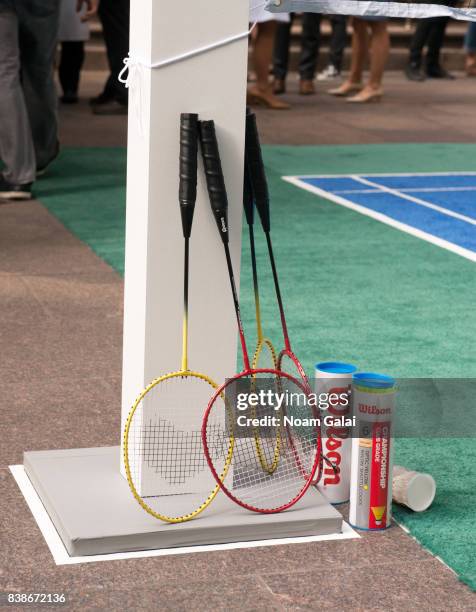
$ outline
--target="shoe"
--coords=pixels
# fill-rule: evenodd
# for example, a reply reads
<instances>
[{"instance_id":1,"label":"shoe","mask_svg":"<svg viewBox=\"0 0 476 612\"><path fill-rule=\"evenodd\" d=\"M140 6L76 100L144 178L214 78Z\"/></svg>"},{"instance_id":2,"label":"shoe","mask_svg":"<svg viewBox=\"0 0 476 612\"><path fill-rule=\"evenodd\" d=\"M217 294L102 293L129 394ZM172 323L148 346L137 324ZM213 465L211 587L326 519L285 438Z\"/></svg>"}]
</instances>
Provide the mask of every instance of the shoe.
<instances>
[{"instance_id":1,"label":"shoe","mask_svg":"<svg viewBox=\"0 0 476 612\"><path fill-rule=\"evenodd\" d=\"M346 81L338 87L328 90L328 94L339 97L344 97L352 93L358 92L363 89L363 85L360 83L353 83Z\"/></svg>"},{"instance_id":2,"label":"shoe","mask_svg":"<svg viewBox=\"0 0 476 612\"><path fill-rule=\"evenodd\" d=\"M55 151L53 155L47 163L41 166L38 166L36 170L36 176L37 178L42 176L46 173L48 168L54 160L58 157L60 150L60 144L58 140L56 142L56 146Z\"/></svg>"},{"instance_id":3,"label":"shoe","mask_svg":"<svg viewBox=\"0 0 476 612\"><path fill-rule=\"evenodd\" d=\"M92 110L93 114L100 115L127 115L128 111L128 107L126 103L121 102L116 99L112 99L107 102L105 102L98 104L92 104Z\"/></svg>"},{"instance_id":4,"label":"shoe","mask_svg":"<svg viewBox=\"0 0 476 612\"><path fill-rule=\"evenodd\" d=\"M319 73L318 72L317 79L319 81L326 81L335 79L339 77L340 76L340 72L334 65L330 64L323 70Z\"/></svg>"},{"instance_id":5,"label":"shoe","mask_svg":"<svg viewBox=\"0 0 476 612\"><path fill-rule=\"evenodd\" d=\"M32 183L24 184L18 184L12 183L8 181L0 174L0 201L13 201L28 200L32 198L31 187Z\"/></svg>"},{"instance_id":6,"label":"shoe","mask_svg":"<svg viewBox=\"0 0 476 612\"><path fill-rule=\"evenodd\" d=\"M374 90L369 88L365 88L355 95L346 99L346 102L351 103L361 103L380 102L383 95L383 89Z\"/></svg>"},{"instance_id":7,"label":"shoe","mask_svg":"<svg viewBox=\"0 0 476 612\"><path fill-rule=\"evenodd\" d=\"M314 83L312 79L301 79L299 87L299 94L302 95L311 95L315 94L315 87Z\"/></svg>"},{"instance_id":8,"label":"shoe","mask_svg":"<svg viewBox=\"0 0 476 612\"><path fill-rule=\"evenodd\" d=\"M466 76L471 77L475 77L476 75L476 57L474 53L469 53L466 57L465 66L465 70Z\"/></svg>"},{"instance_id":9,"label":"shoe","mask_svg":"<svg viewBox=\"0 0 476 612\"><path fill-rule=\"evenodd\" d=\"M439 65L432 67L426 67L426 74L428 78L443 79L450 80L454 80L455 76Z\"/></svg>"},{"instance_id":10,"label":"shoe","mask_svg":"<svg viewBox=\"0 0 476 612\"><path fill-rule=\"evenodd\" d=\"M73 91L65 91L63 95L63 96L60 97L60 101L64 104L74 104L78 103L79 99L77 92Z\"/></svg>"},{"instance_id":11,"label":"shoe","mask_svg":"<svg viewBox=\"0 0 476 612\"><path fill-rule=\"evenodd\" d=\"M276 95L280 95L286 93L286 84L284 79L279 79L275 78L273 84L273 93Z\"/></svg>"},{"instance_id":12,"label":"shoe","mask_svg":"<svg viewBox=\"0 0 476 612\"><path fill-rule=\"evenodd\" d=\"M286 110L290 109L290 105L275 97L272 92L264 92L255 87L247 89L247 105L260 105L273 110Z\"/></svg>"},{"instance_id":13,"label":"shoe","mask_svg":"<svg viewBox=\"0 0 476 612\"><path fill-rule=\"evenodd\" d=\"M107 103L113 100L114 100L114 95L111 94L103 91L102 93L97 96L90 98L89 103L91 106L100 105Z\"/></svg>"},{"instance_id":14,"label":"shoe","mask_svg":"<svg viewBox=\"0 0 476 612\"><path fill-rule=\"evenodd\" d=\"M410 63L406 65L404 72L407 78L407 79L416 82L423 82L426 78L424 74L423 74L419 65L415 63Z\"/></svg>"}]
</instances>

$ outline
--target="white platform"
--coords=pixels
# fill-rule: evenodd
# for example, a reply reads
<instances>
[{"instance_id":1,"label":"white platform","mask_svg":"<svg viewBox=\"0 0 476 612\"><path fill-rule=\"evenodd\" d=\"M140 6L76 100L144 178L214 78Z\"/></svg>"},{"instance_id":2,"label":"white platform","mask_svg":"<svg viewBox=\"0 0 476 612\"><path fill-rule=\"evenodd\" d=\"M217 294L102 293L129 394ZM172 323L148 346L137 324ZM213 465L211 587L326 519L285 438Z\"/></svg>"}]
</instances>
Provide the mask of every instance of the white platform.
<instances>
[{"instance_id":1,"label":"white platform","mask_svg":"<svg viewBox=\"0 0 476 612\"><path fill-rule=\"evenodd\" d=\"M147 515L132 497L127 484L119 473L119 447L32 452L25 453L24 464L26 473L70 556L103 555L182 547L200 547L242 542L251 542L291 538L311 538L343 533L343 521L341 516L316 490L309 491L293 509L276 515L261 515L242 510L220 493L209 508L193 521L177 525L165 524Z\"/></svg>"}]
</instances>

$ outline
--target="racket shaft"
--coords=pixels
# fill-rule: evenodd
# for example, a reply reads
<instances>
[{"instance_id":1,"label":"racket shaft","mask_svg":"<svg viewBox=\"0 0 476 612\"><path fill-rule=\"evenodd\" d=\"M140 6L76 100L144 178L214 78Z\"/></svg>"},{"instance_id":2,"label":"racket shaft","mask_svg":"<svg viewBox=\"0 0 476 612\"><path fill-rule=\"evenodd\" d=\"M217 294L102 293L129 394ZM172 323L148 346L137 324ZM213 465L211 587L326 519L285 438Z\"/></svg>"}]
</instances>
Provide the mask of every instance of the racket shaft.
<instances>
[{"instance_id":1,"label":"racket shaft","mask_svg":"<svg viewBox=\"0 0 476 612\"><path fill-rule=\"evenodd\" d=\"M249 370L249 360L243 328L232 262L229 248L228 225L227 216L228 202L216 134L214 121L202 121L199 125L199 129L201 148L204 164L207 187L210 203L224 247L230 283L232 291L234 306L242 350L244 366Z\"/></svg>"}]
</instances>

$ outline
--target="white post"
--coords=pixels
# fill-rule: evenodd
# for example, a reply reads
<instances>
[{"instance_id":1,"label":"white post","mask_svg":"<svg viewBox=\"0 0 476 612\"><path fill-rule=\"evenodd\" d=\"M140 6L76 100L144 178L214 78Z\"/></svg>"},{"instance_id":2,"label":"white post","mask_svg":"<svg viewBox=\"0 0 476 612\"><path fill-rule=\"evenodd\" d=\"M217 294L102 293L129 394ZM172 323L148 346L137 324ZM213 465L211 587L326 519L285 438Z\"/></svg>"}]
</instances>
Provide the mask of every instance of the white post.
<instances>
[{"instance_id":1,"label":"white post","mask_svg":"<svg viewBox=\"0 0 476 612\"><path fill-rule=\"evenodd\" d=\"M169 66L156 69L141 68L140 86L136 83L130 92L128 142L123 364L122 393L122 432L127 414L140 391L155 377L180 369L181 349L183 270L183 243L178 198L179 122L181 112L196 112L202 118L215 120L229 198L230 245L237 278L240 266L245 102L247 63L247 37L238 41ZM236 371L237 338L235 321L222 245L209 207L202 167L199 163L198 195L191 240L191 268L189 310L189 367L204 372L220 383ZM180 3L167 0L131 0L131 54L150 64L208 45L245 31L248 26L248 1L226 2L219 0ZM201 412L207 406L196 406Z\"/></svg>"}]
</instances>

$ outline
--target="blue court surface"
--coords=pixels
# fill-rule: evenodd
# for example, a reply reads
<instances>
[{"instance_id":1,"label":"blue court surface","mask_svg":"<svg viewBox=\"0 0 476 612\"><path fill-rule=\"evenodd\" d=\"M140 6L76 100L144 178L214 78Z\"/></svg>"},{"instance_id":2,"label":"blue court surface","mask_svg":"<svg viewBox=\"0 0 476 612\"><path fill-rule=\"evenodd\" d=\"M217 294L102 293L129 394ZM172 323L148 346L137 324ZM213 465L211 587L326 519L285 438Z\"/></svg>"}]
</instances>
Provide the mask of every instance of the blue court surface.
<instances>
[{"instance_id":1,"label":"blue court surface","mask_svg":"<svg viewBox=\"0 0 476 612\"><path fill-rule=\"evenodd\" d=\"M347 207L467 258L476 262L476 172L459 173L372 174L360 175L326 175L284 176L284 180L337 204Z\"/></svg>"}]
</instances>

